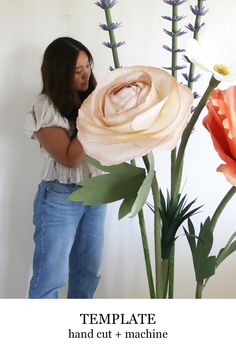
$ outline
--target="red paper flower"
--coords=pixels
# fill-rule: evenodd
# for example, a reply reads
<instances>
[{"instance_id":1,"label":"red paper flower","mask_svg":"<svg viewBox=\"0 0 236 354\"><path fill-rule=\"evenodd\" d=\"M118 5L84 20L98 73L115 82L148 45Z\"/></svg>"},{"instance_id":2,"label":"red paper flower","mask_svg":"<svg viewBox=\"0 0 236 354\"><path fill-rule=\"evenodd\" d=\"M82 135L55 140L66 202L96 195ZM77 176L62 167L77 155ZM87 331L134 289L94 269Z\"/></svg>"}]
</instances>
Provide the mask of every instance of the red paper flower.
<instances>
[{"instance_id":1,"label":"red paper flower","mask_svg":"<svg viewBox=\"0 0 236 354\"><path fill-rule=\"evenodd\" d=\"M223 172L228 181L233 185L236 186L236 86L233 86L228 89L223 91L219 90L215 90L211 96L209 100L207 105L208 111L208 115L204 118L203 123L207 130L210 132L213 142L215 148L222 160L226 162L226 164L221 164L216 171Z\"/></svg>"}]
</instances>

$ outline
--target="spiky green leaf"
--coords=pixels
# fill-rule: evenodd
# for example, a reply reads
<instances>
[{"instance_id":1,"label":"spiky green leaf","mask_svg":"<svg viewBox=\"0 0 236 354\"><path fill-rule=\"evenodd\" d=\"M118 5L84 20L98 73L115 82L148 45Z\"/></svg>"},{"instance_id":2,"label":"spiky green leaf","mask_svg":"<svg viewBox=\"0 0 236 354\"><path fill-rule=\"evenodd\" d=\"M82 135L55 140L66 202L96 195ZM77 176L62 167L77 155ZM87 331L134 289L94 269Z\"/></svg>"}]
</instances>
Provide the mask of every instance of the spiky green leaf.
<instances>
[{"instance_id":1,"label":"spiky green leaf","mask_svg":"<svg viewBox=\"0 0 236 354\"><path fill-rule=\"evenodd\" d=\"M162 192L160 194L161 205L160 208L160 213L162 224L162 255L163 259L169 258L171 248L176 239L176 234L179 228L187 218L189 218L197 212L201 207L196 207L198 208L191 209L196 200L193 201L187 204L187 195L181 197L180 193L174 201L172 198L168 190L167 193L166 201Z\"/></svg>"}]
</instances>

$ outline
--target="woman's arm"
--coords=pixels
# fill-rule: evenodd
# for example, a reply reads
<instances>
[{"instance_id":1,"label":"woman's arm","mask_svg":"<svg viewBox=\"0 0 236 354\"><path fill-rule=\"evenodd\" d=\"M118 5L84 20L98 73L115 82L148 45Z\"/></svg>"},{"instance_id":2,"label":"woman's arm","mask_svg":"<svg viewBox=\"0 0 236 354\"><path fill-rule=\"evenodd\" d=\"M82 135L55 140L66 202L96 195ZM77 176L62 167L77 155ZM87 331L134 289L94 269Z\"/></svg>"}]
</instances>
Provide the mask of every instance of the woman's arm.
<instances>
[{"instance_id":1,"label":"woman's arm","mask_svg":"<svg viewBox=\"0 0 236 354\"><path fill-rule=\"evenodd\" d=\"M77 167L79 163L81 158L85 154L82 146L76 137L74 139L70 140L64 128L56 127L45 127L36 132L35 135L40 143L46 151L62 165L69 168Z\"/></svg>"}]
</instances>

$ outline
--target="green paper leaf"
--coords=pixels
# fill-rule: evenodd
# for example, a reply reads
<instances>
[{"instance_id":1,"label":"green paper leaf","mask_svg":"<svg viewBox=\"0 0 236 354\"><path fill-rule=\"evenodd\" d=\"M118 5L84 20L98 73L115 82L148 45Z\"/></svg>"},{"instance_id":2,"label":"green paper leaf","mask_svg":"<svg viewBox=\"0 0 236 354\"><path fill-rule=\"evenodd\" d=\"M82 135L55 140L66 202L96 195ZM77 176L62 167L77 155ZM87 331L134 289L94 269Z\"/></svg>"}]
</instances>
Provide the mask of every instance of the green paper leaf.
<instances>
[{"instance_id":1,"label":"green paper leaf","mask_svg":"<svg viewBox=\"0 0 236 354\"><path fill-rule=\"evenodd\" d=\"M187 237L188 242L190 246L192 254L194 254L196 251L196 239L194 226L191 220L192 219L188 219L188 226L189 232L184 228L185 233Z\"/></svg>"},{"instance_id":2,"label":"green paper leaf","mask_svg":"<svg viewBox=\"0 0 236 354\"><path fill-rule=\"evenodd\" d=\"M133 217L137 215L144 205L149 194L153 179L154 175L154 158L152 153L149 153L147 156L149 164L149 170L138 192L137 198L136 198L134 202L130 213L130 217Z\"/></svg>"},{"instance_id":3,"label":"green paper leaf","mask_svg":"<svg viewBox=\"0 0 236 354\"><path fill-rule=\"evenodd\" d=\"M77 184L81 187L69 196L69 201L81 201L88 205L103 204L113 202L122 199L128 199L130 198L134 200L140 187L142 184L145 177L145 170L141 168L131 165L127 163L123 163L118 165L110 166L103 166L97 161L89 157L86 157L86 161L91 164L95 167L100 168L104 171L109 173L91 178L87 178Z\"/></svg>"},{"instance_id":4,"label":"green paper leaf","mask_svg":"<svg viewBox=\"0 0 236 354\"><path fill-rule=\"evenodd\" d=\"M202 260L202 263L198 263L198 266L196 276L196 281L201 281L210 277L215 274L215 267L216 257L214 256L210 256Z\"/></svg>"},{"instance_id":5,"label":"green paper leaf","mask_svg":"<svg viewBox=\"0 0 236 354\"><path fill-rule=\"evenodd\" d=\"M134 169L137 168L137 167L125 162L120 164L109 166L105 166L101 164L100 163L100 162L93 158L86 155L83 158L84 161L98 169L103 171L105 172L119 174L119 173L123 174L125 170L131 170L130 167L130 166L134 168Z\"/></svg>"},{"instance_id":6,"label":"green paper leaf","mask_svg":"<svg viewBox=\"0 0 236 354\"><path fill-rule=\"evenodd\" d=\"M236 236L236 231L230 238L225 247L221 249L218 255L217 254L216 263L216 267L218 267L229 255L235 251L236 251L236 241L232 242L233 240Z\"/></svg>"},{"instance_id":7,"label":"green paper leaf","mask_svg":"<svg viewBox=\"0 0 236 354\"><path fill-rule=\"evenodd\" d=\"M189 231L185 230L186 235L191 249L192 254L196 280L197 282L208 278L215 273L216 263L216 256L209 256L212 247L213 241L213 234L211 226L211 222L210 218L207 218L204 224L201 224L200 231L198 239L197 244L194 238L194 226L189 218L188 225Z\"/></svg>"},{"instance_id":8,"label":"green paper leaf","mask_svg":"<svg viewBox=\"0 0 236 354\"><path fill-rule=\"evenodd\" d=\"M119 209L118 219L120 220L121 219L129 214L131 210L133 205L136 198L136 195L134 195L132 199L132 197L126 198L125 197Z\"/></svg>"}]
</instances>

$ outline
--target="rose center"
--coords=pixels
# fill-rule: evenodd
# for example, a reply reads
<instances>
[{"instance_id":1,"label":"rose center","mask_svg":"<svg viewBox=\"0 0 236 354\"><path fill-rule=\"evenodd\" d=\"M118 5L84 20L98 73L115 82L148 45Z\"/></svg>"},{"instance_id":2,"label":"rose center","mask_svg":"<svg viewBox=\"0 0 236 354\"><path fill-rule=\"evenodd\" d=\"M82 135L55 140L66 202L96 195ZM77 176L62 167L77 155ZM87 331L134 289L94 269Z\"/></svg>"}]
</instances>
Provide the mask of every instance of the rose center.
<instances>
[{"instance_id":1,"label":"rose center","mask_svg":"<svg viewBox=\"0 0 236 354\"><path fill-rule=\"evenodd\" d=\"M224 76L227 76L229 73L229 71L227 67L223 64L215 64L214 66L214 70L218 73Z\"/></svg>"}]
</instances>

